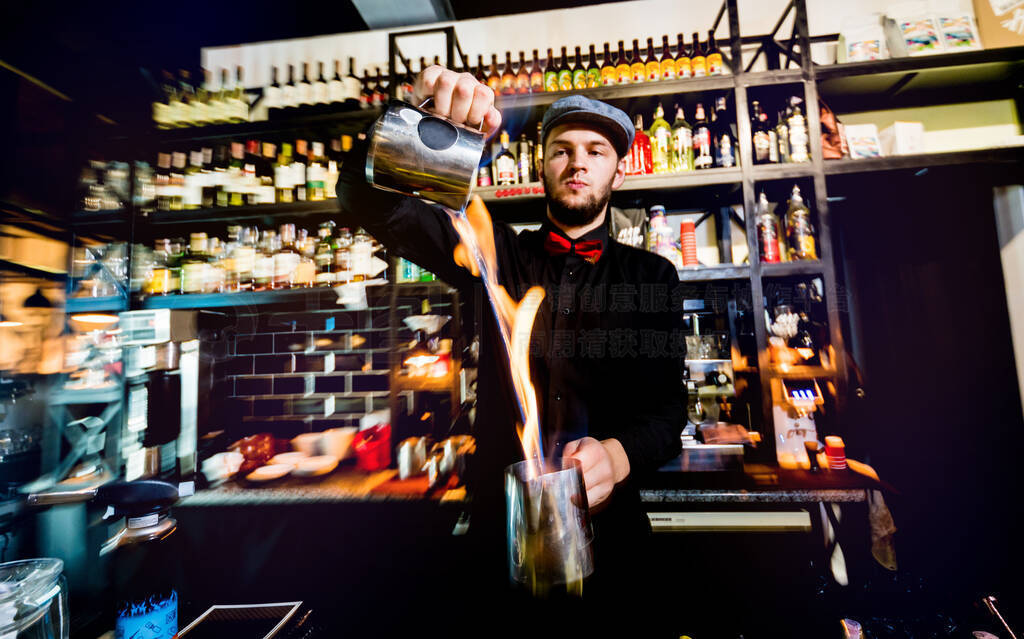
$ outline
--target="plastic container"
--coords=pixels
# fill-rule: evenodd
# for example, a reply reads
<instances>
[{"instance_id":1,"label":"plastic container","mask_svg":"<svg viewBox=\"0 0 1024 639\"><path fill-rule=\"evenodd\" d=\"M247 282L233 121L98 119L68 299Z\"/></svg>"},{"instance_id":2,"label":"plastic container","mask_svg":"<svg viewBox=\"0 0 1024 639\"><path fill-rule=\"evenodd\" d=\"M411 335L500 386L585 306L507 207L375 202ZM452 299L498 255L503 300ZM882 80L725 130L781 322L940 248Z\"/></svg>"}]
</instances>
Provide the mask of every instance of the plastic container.
<instances>
[{"instance_id":1,"label":"plastic container","mask_svg":"<svg viewBox=\"0 0 1024 639\"><path fill-rule=\"evenodd\" d=\"M70 623L66 582L63 576L63 561L55 558L41 558L0 564L0 637L24 639L68 639L70 632Z\"/></svg>"}]
</instances>

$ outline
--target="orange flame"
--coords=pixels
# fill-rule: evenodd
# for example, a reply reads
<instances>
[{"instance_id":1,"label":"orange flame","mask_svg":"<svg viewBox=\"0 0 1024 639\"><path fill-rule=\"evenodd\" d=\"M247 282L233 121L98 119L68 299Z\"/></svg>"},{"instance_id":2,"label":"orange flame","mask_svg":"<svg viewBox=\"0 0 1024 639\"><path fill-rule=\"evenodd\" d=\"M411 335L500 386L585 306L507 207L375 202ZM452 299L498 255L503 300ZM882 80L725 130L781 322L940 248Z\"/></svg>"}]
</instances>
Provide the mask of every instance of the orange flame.
<instances>
[{"instance_id":1,"label":"orange flame","mask_svg":"<svg viewBox=\"0 0 1024 639\"><path fill-rule=\"evenodd\" d=\"M516 303L497 280L497 262L491 217L486 207L478 196L474 196L466 209L465 216L450 211L453 224L461 240L454 253L455 262L479 277L484 271L484 283L494 309L510 364L513 386L520 409L522 422L517 427L526 460L533 461L530 465L533 476L539 475L543 466L543 450L536 392L530 377L529 360L529 345L535 316L544 297L544 288L537 286L530 288L520 302Z\"/></svg>"}]
</instances>

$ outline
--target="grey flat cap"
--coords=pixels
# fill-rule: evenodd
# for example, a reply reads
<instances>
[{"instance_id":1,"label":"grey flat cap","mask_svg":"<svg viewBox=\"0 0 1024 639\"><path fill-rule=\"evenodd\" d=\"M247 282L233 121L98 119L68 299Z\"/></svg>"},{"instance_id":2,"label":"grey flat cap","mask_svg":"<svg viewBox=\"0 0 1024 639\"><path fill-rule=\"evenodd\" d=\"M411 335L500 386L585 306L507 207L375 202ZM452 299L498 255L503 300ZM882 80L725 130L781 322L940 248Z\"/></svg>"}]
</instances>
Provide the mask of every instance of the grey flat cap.
<instances>
[{"instance_id":1,"label":"grey flat cap","mask_svg":"<svg viewBox=\"0 0 1024 639\"><path fill-rule=\"evenodd\" d=\"M620 109L603 102L580 95L571 95L555 101L544 114L542 124L542 143L546 142L546 138L550 131L557 126L573 122L585 123L600 127L609 137L620 158L626 155L633 141L635 128L628 115Z\"/></svg>"}]
</instances>

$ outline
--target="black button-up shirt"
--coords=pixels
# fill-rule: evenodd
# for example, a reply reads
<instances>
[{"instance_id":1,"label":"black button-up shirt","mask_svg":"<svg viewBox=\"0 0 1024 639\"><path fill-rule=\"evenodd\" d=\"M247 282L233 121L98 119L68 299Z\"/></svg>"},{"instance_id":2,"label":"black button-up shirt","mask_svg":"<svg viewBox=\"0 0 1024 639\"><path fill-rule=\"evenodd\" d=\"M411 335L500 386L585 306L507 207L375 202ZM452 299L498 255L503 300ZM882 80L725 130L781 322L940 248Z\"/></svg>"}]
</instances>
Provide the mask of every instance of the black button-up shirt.
<instances>
[{"instance_id":1,"label":"black button-up shirt","mask_svg":"<svg viewBox=\"0 0 1024 639\"><path fill-rule=\"evenodd\" d=\"M565 443L588 435L598 439L617 438L630 462L631 480L616 489L609 505L593 520L600 534L601 520L628 523L631 529L649 529L633 479L657 468L680 453L680 433L685 417L681 388L685 343L679 331L682 303L677 294L678 274L668 260L647 251L610 241L605 224L578 240L599 239L605 244L597 263L589 263L575 254L550 256L543 246L548 232L562 233L546 220L540 230L517 233L505 223L494 223L499 282L515 300L520 300L531 286L542 285L547 293L535 319L531 344L531 374L537 393L546 458L558 458ZM482 284L452 260L459 239L444 209L413 198L369 188L360 170L363 164L360 158L347 162L336 186L341 210L348 220L365 228L395 255L410 260L470 294L482 295ZM501 512L504 467L524 458L516 432L517 411L507 361L494 318L483 299L477 391L478 398L474 430L478 445L470 487L479 501L490 501ZM543 203L537 206L536 219L546 219Z\"/></svg>"}]
</instances>

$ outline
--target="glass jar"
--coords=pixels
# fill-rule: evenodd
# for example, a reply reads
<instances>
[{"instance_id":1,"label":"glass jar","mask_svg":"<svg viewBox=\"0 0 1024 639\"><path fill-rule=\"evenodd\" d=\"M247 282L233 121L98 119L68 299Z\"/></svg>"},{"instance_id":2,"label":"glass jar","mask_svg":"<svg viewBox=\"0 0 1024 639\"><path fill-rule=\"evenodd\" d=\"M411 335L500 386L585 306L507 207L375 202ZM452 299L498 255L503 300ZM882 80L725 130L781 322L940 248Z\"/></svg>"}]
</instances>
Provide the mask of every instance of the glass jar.
<instances>
[{"instance_id":1,"label":"glass jar","mask_svg":"<svg viewBox=\"0 0 1024 639\"><path fill-rule=\"evenodd\" d=\"M70 632L70 623L66 582L63 576L63 561L55 558L41 558L0 564L0 637L17 637L21 639L68 639Z\"/></svg>"}]
</instances>

